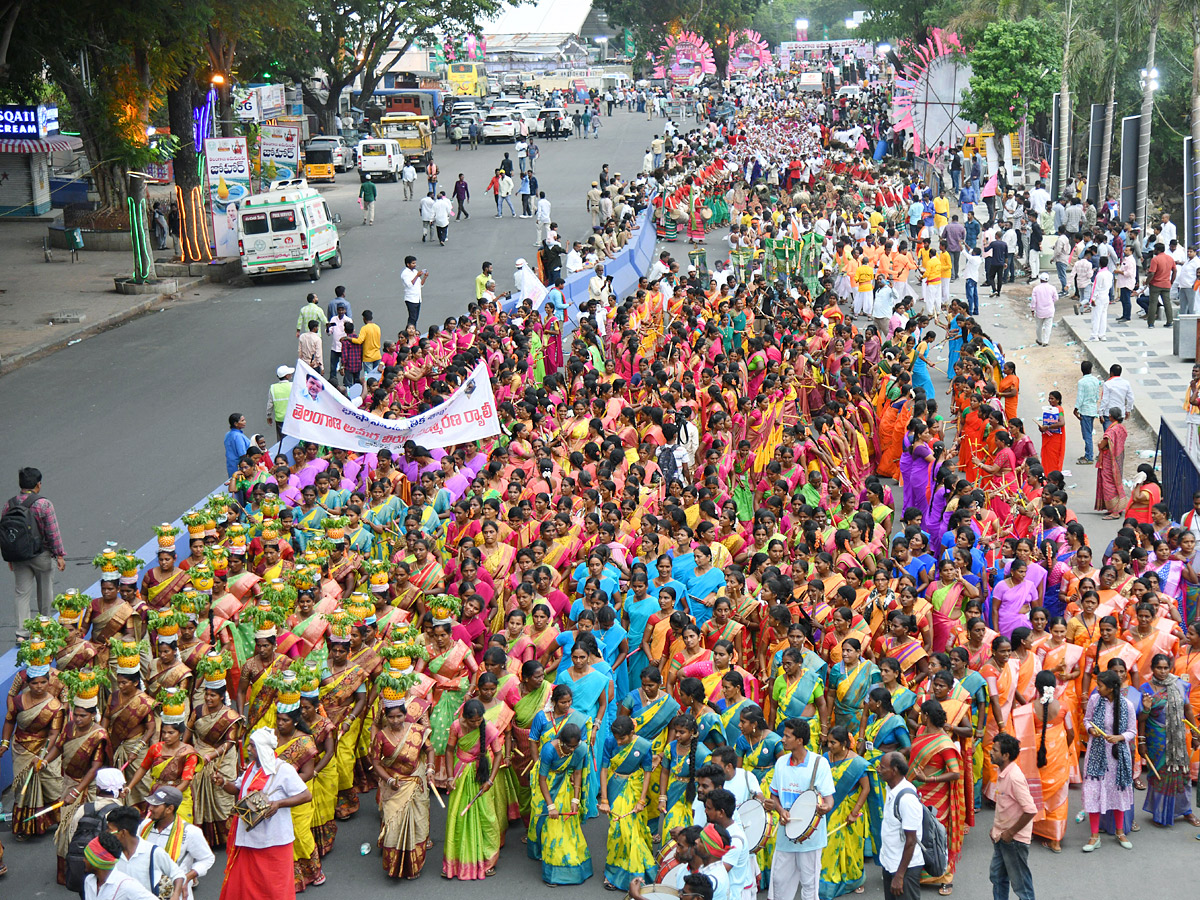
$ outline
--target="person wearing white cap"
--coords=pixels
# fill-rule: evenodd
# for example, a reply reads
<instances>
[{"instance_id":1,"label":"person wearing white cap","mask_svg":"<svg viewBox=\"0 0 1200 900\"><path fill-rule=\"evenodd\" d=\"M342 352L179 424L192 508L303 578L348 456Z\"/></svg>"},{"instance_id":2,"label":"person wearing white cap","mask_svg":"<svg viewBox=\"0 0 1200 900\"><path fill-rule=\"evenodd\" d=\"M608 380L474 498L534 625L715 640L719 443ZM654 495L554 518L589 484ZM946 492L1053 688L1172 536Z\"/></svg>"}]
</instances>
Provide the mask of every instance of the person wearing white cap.
<instances>
[{"instance_id":1,"label":"person wearing white cap","mask_svg":"<svg viewBox=\"0 0 1200 900\"><path fill-rule=\"evenodd\" d=\"M270 728L260 728L250 734L247 747L251 765L235 780L227 780L219 774L214 776L216 786L243 800L253 792L262 792L268 803L266 817L251 830L239 819L234 822L220 900L295 900L295 887L293 876L293 847L294 835L291 815L280 812L311 801L311 793L292 765L276 758L277 738Z\"/></svg>"},{"instance_id":2,"label":"person wearing white cap","mask_svg":"<svg viewBox=\"0 0 1200 900\"><path fill-rule=\"evenodd\" d=\"M1052 327L1058 293L1049 282L1049 274L1044 272L1038 275L1039 280L1031 295L1030 302L1030 307L1036 323L1035 332L1036 343L1040 346L1048 346Z\"/></svg>"},{"instance_id":3,"label":"person wearing white cap","mask_svg":"<svg viewBox=\"0 0 1200 900\"><path fill-rule=\"evenodd\" d=\"M268 423L275 426L277 440L281 441L283 436L282 427L288 400L291 391L292 377L296 369L285 365L279 365L276 371L277 381L270 386L268 404Z\"/></svg>"},{"instance_id":4,"label":"person wearing white cap","mask_svg":"<svg viewBox=\"0 0 1200 900\"><path fill-rule=\"evenodd\" d=\"M94 799L80 804L71 816L63 820L56 835L56 849L62 841L62 848L58 853L59 881L71 890L77 890L86 872L81 858L68 858L70 843L75 836L82 820L86 817L93 821L88 833L94 833L95 827L94 820L98 818L102 829L108 808L121 805L120 794L126 784L121 770L112 767L98 769L94 779L96 794Z\"/></svg>"},{"instance_id":5,"label":"person wearing white cap","mask_svg":"<svg viewBox=\"0 0 1200 900\"><path fill-rule=\"evenodd\" d=\"M178 811L183 801L183 794L176 788L166 784L147 796L147 818L143 820L139 829L139 836L145 841L156 847L162 848L184 875L185 885L183 896L191 899L193 887L211 868L215 861L215 856L199 827L184 820Z\"/></svg>"}]
</instances>

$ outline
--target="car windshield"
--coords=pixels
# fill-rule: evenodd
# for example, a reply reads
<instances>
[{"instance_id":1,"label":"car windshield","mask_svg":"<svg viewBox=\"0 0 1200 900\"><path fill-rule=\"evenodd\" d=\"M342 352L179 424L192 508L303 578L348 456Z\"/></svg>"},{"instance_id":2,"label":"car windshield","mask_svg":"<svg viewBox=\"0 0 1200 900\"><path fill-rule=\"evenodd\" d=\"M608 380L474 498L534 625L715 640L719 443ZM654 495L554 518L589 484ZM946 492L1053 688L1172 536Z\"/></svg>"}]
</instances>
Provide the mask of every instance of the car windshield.
<instances>
[{"instance_id":1,"label":"car windshield","mask_svg":"<svg viewBox=\"0 0 1200 900\"><path fill-rule=\"evenodd\" d=\"M331 148L310 148L306 153L306 162L309 164L328 165L333 163L333 153Z\"/></svg>"},{"instance_id":2,"label":"car windshield","mask_svg":"<svg viewBox=\"0 0 1200 900\"><path fill-rule=\"evenodd\" d=\"M297 224L296 214L294 210L289 209L287 210L274 210L270 212L271 228L273 232L283 232L296 230Z\"/></svg>"},{"instance_id":3,"label":"car windshield","mask_svg":"<svg viewBox=\"0 0 1200 900\"><path fill-rule=\"evenodd\" d=\"M248 235L254 235L267 233L268 229L267 216L266 212L248 212L243 214L241 220L244 233Z\"/></svg>"}]
</instances>

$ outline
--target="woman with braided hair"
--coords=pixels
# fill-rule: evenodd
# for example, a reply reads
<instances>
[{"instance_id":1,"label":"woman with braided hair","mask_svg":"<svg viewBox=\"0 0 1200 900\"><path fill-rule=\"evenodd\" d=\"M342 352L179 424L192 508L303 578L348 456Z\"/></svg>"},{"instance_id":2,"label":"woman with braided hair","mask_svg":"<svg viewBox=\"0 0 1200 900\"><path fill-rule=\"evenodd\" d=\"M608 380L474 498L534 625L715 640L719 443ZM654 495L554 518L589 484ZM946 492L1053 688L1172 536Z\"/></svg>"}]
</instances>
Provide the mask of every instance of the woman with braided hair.
<instances>
[{"instance_id":1,"label":"woman with braided hair","mask_svg":"<svg viewBox=\"0 0 1200 900\"><path fill-rule=\"evenodd\" d=\"M1084 720L1088 741L1083 774L1083 801L1090 820L1091 836L1082 852L1092 852L1100 846L1099 826L1101 813L1112 811L1117 841L1126 849L1134 848L1124 832L1124 811L1131 807L1133 800L1133 774L1132 745L1137 735L1136 719L1132 704L1123 695L1120 675L1106 670L1097 677L1097 692L1089 697Z\"/></svg>"},{"instance_id":2,"label":"woman with braided hair","mask_svg":"<svg viewBox=\"0 0 1200 900\"><path fill-rule=\"evenodd\" d=\"M1034 679L1035 697L1031 704L1034 727L1033 736L1037 743L1037 777L1040 782L1042 803L1033 825L1033 832L1053 853L1061 852L1061 841L1066 831L1068 812L1068 788L1073 764L1071 750L1074 745L1074 731L1070 708L1056 699L1057 679L1053 670L1042 670Z\"/></svg>"},{"instance_id":3,"label":"woman with braided hair","mask_svg":"<svg viewBox=\"0 0 1200 900\"><path fill-rule=\"evenodd\" d=\"M447 879L480 880L495 873L501 842L501 829L495 805L481 796L492 787L496 760L501 749L496 732L486 723L484 706L478 699L470 699L462 707L461 717L450 725L447 746L447 757L453 764L453 789L447 801L447 822L442 875Z\"/></svg>"},{"instance_id":4,"label":"woman with braided hair","mask_svg":"<svg viewBox=\"0 0 1200 900\"><path fill-rule=\"evenodd\" d=\"M668 745L660 778L659 812L663 819L660 828L661 833L668 833L674 828L692 824L692 804L695 798L697 769L710 759L709 749L699 742L697 722L691 715L681 714L671 721L671 728L674 738Z\"/></svg>"}]
</instances>

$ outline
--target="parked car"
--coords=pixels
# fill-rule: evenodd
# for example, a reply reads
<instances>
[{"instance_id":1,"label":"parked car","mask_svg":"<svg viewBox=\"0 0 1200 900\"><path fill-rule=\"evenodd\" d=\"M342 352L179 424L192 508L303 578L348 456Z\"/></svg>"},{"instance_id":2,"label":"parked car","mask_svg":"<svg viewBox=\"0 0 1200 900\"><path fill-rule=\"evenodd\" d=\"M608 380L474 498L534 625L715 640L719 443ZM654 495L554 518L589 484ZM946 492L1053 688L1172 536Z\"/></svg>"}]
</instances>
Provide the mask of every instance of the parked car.
<instances>
[{"instance_id":1,"label":"parked car","mask_svg":"<svg viewBox=\"0 0 1200 900\"><path fill-rule=\"evenodd\" d=\"M311 139L306 146L306 152L316 149L329 150L332 156L335 172L344 172L354 165L355 159L354 149L346 139L339 135L334 136L322 135Z\"/></svg>"},{"instance_id":2,"label":"parked car","mask_svg":"<svg viewBox=\"0 0 1200 900\"><path fill-rule=\"evenodd\" d=\"M482 137L484 144L496 141L515 141L519 130L520 115L512 111L505 111L497 112L493 111L487 115L483 122Z\"/></svg>"}]
</instances>

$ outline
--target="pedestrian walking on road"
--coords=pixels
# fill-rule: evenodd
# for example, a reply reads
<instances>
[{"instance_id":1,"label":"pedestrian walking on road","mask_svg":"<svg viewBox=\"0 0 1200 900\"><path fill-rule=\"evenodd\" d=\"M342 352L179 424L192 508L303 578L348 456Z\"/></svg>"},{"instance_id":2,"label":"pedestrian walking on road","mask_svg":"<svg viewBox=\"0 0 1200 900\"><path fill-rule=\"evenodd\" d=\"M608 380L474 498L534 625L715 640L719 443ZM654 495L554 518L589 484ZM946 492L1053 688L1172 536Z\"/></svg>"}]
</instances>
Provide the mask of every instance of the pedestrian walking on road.
<instances>
[{"instance_id":1,"label":"pedestrian walking on road","mask_svg":"<svg viewBox=\"0 0 1200 900\"><path fill-rule=\"evenodd\" d=\"M581 137L582 131L582 116L579 110L575 110L571 115L571 120L575 136L577 138Z\"/></svg>"},{"instance_id":2,"label":"pedestrian walking on road","mask_svg":"<svg viewBox=\"0 0 1200 900\"><path fill-rule=\"evenodd\" d=\"M423 287L428 278L428 270L418 270L416 264L417 258L411 254L405 257L405 268L402 274L402 280L404 287L404 300L408 314L407 326L417 327L419 321L422 299Z\"/></svg>"},{"instance_id":3,"label":"pedestrian walking on road","mask_svg":"<svg viewBox=\"0 0 1200 900\"><path fill-rule=\"evenodd\" d=\"M228 416L229 430L224 437L224 443L227 471L227 477L231 477L238 470L238 463L242 455L246 453L251 445L251 440L243 433L246 423L245 416L238 411ZM19 618L19 622L24 620Z\"/></svg>"},{"instance_id":4,"label":"pedestrian walking on road","mask_svg":"<svg viewBox=\"0 0 1200 900\"><path fill-rule=\"evenodd\" d=\"M1028 863L1028 856L1032 835L1032 822L1039 808L1033 799L1026 777L1016 761L1021 749L1020 741L1012 735L1000 733L995 738L991 751L991 760L998 770L997 778L994 786L996 807L990 835L994 848L989 875L993 888L993 897L997 900L1008 897L1010 888L1019 900L1034 900L1033 882Z\"/></svg>"},{"instance_id":5,"label":"pedestrian walking on road","mask_svg":"<svg viewBox=\"0 0 1200 900\"><path fill-rule=\"evenodd\" d=\"M23 467L18 472L19 493L9 499L2 517L4 558L13 572L15 581L15 611L19 638L28 636L22 629L25 621L31 617L31 600L36 589L38 614L47 616L53 613L53 565L61 572L65 570L65 551L52 501L41 496L42 472L35 467Z\"/></svg>"},{"instance_id":6,"label":"pedestrian walking on road","mask_svg":"<svg viewBox=\"0 0 1200 900\"><path fill-rule=\"evenodd\" d=\"M436 197L438 190L438 179L440 174L440 170L436 163L431 158L427 165L426 172L428 184L428 189L430 194Z\"/></svg>"},{"instance_id":7,"label":"pedestrian walking on road","mask_svg":"<svg viewBox=\"0 0 1200 900\"><path fill-rule=\"evenodd\" d=\"M512 178L506 173L502 172L499 177L498 212L497 217L502 217L501 205L506 205L513 217L517 216L511 200L514 188L514 183Z\"/></svg>"},{"instance_id":8,"label":"pedestrian walking on road","mask_svg":"<svg viewBox=\"0 0 1200 900\"><path fill-rule=\"evenodd\" d=\"M537 229L537 238L536 245L540 247L543 243L549 239L551 224L551 204L543 190L538 195L535 218Z\"/></svg>"},{"instance_id":9,"label":"pedestrian walking on road","mask_svg":"<svg viewBox=\"0 0 1200 900\"><path fill-rule=\"evenodd\" d=\"M907 779L909 764L902 754L893 751L885 754L877 764L878 773L888 789L883 800L883 811L878 861L883 870L884 897L902 900L920 900L924 856L922 851L923 827L923 807L915 786Z\"/></svg>"},{"instance_id":10,"label":"pedestrian walking on road","mask_svg":"<svg viewBox=\"0 0 1200 900\"><path fill-rule=\"evenodd\" d=\"M453 126L452 133L452 138L455 144L456 152L461 151L464 136L461 123L457 123Z\"/></svg>"},{"instance_id":11,"label":"pedestrian walking on road","mask_svg":"<svg viewBox=\"0 0 1200 900\"><path fill-rule=\"evenodd\" d=\"M401 179L403 187L403 194L405 202L413 199L414 193L415 183L417 175L415 167L411 163L406 161L401 171Z\"/></svg>"},{"instance_id":12,"label":"pedestrian walking on road","mask_svg":"<svg viewBox=\"0 0 1200 900\"><path fill-rule=\"evenodd\" d=\"M435 239L434 215L437 200L431 190L420 202L419 208L419 212L422 224L422 242L431 241Z\"/></svg>"},{"instance_id":13,"label":"pedestrian walking on road","mask_svg":"<svg viewBox=\"0 0 1200 900\"><path fill-rule=\"evenodd\" d=\"M496 217L501 217L501 204L500 183L503 173L501 169L497 168L494 173L485 190L487 192L493 193L497 211Z\"/></svg>"},{"instance_id":14,"label":"pedestrian walking on road","mask_svg":"<svg viewBox=\"0 0 1200 900\"><path fill-rule=\"evenodd\" d=\"M295 369L285 365L279 365L277 369L277 381L270 386L268 402L268 423L274 425L277 441L282 441L283 435L283 424ZM331 378L333 374L331 369Z\"/></svg>"},{"instance_id":15,"label":"pedestrian walking on road","mask_svg":"<svg viewBox=\"0 0 1200 900\"><path fill-rule=\"evenodd\" d=\"M469 136L471 149L475 151L478 147L479 129L478 124L474 121L472 121L469 126Z\"/></svg>"},{"instance_id":16,"label":"pedestrian walking on road","mask_svg":"<svg viewBox=\"0 0 1200 900\"><path fill-rule=\"evenodd\" d=\"M1035 341L1040 346L1048 346L1053 322L1057 292L1049 282L1049 273L1039 273L1039 285L1031 292L1030 307L1035 319Z\"/></svg>"},{"instance_id":17,"label":"pedestrian walking on road","mask_svg":"<svg viewBox=\"0 0 1200 900\"><path fill-rule=\"evenodd\" d=\"M510 157L509 153L505 152L500 163L500 170L505 174L511 177L513 173L513 163Z\"/></svg>"},{"instance_id":18,"label":"pedestrian walking on road","mask_svg":"<svg viewBox=\"0 0 1200 900\"><path fill-rule=\"evenodd\" d=\"M582 131L582 136L586 141L591 123L593 118L589 107L585 106L581 117Z\"/></svg>"},{"instance_id":19,"label":"pedestrian walking on road","mask_svg":"<svg viewBox=\"0 0 1200 900\"><path fill-rule=\"evenodd\" d=\"M306 298L306 304L301 308L296 325L296 334L297 338L307 330L308 322L315 319L319 322L320 326L324 327L328 320L326 313L317 302L318 296L314 293L309 293Z\"/></svg>"},{"instance_id":20,"label":"pedestrian walking on road","mask_svg":"<svg viewBox=\"0 0 1200 900\"><path fill-rule=\"evenodd\" d=\"M521 218L532 218L530 175L526 172L522 172L521 177L520 186L518 190L522 211L520 215Z\"/></svg>"},{"instance_id":21,"label":"pedestrian walking on road","mask_svg":"<svg viewBox=\"0 0 1200 900\"><path fill-rule=\"evenodd\" d=\"M326 330L331 336L332 341L330 353L330 364L328 374L330 380L336 377L340 365L341 349L341 338L347 334L352 326L346 303L338 302L335 314L326 325Z\"/></svg>"},{"instance_id":22,"label":"pedestrian walking on road","mask_svg":"<svg viewBox=\"0 0 1200 900\"><path fill-rule=\"evenodd\" d=\"M375 214L375 207L377 196L377 188L373 181L369 180L361 183L359 197L363 213L363 224L373 226Z\"/></svg>"},{"instance_id":23,"label":"pedestrian walking on road","mask_svg":"<svg viewBox=\"0 0 1200 900\"><path fill-rule=\"evenodd\" d=\"M452 203L443 190L435 203L434 216L434 222L439 245L444 246L448 236L448 227L453 211Z\"/></svg>"},{"instance_id":24,"label":"pedestrian walking on road","mask_svg":"<svg viewBox=\"0 0 1200 900\"><path fill-rule=\"evenodd\" d=\"M459 173L458 177L453 189L453 196L457 204L457 212L455 216L456 221L460 217L469 219L470 215L466 209L466 205L470 198L469 187L467 182L463 173Z\"/></svg>"}]
</instances>

